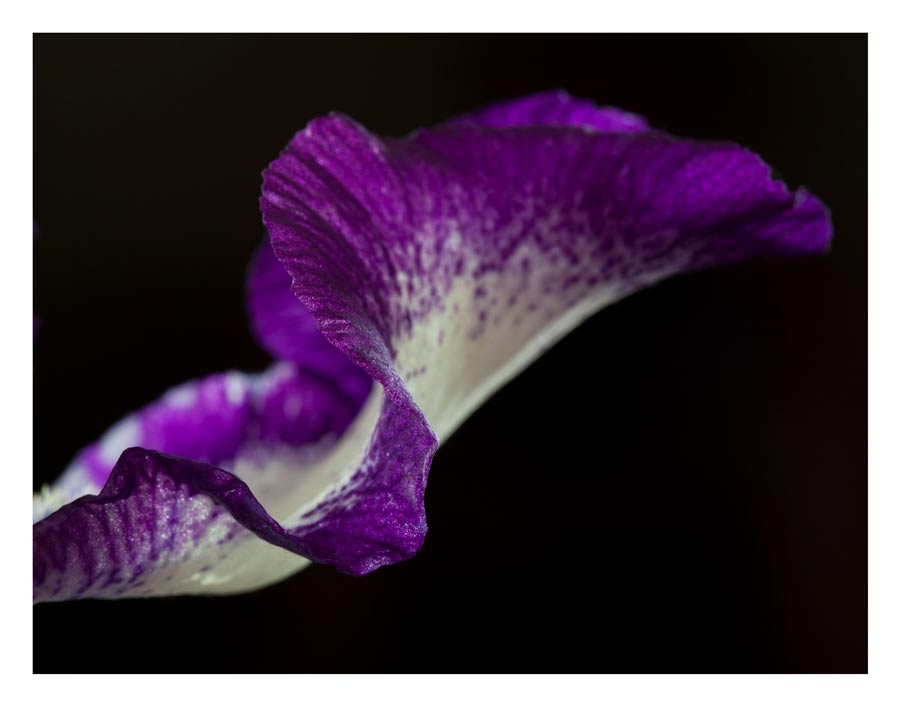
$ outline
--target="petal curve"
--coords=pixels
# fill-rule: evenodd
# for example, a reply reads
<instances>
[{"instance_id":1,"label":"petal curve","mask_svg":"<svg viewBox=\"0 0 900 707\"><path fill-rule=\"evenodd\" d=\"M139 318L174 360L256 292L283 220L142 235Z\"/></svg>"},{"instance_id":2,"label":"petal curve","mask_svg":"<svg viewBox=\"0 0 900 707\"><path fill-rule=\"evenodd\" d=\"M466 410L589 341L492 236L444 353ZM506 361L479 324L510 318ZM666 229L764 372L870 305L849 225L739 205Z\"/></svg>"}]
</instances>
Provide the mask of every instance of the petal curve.
<instances>
[{"instance_id":1,"label":"petal curve","mask_svg":"<svg viewBox=\"0 0 900 707\"><path fill-rule=\"evenodd\" d=\"M398 558L415 551L426 526L422 495L438 438L445 438L488 396L581 321L609 303L671 275L760 255L819 252L829 245L830 225L824 205L804 191L792 195L755 154L736 146L679 140L660 133L605 134L569 125L486 128L465 120L396 140L380 140L344 116L334 115L311 122L264 174L262 211L276 254L292 277L292 290L317 321L326 338L369 373L385 390L384 405L364 466L349 471L329 502L316 508L317 523L329 531L315 540L318 553L342 556L338 568L355 573L369 570L367 543L354 541L355 528L393 524L395 507L415 505L418 522L409 524L411 544L395 548ZM368 504L369 494L377 492L379 503Z\"/></svg>"},{"instance_id":2,"label":"petal curve","mask_svg":"<svg viewBox=\"0 0 900 707\"><path fill-rule=\"evenodd\" d=\"M102 438L79 453L57 483L35 499L34 554L35 601L56 601L85 597L105 598L192 593L229 593L271 584L308 564L310 555L302 537L291 536L276 522L304 504L334 473L357 460L347 457L363 442L353 423L366 396L350 396L336 383L283 361L261 374L224 373L177 386L152 404L120 421ZM160 451L148 451L135 445L151 446Z\"/></svg>"},{"instance_id":3,"label":"petal curve","mask_svg":"<svg viewBox=\"0 0 900 707\"><path fill-rule=\"evenodd\" d=\"M291 291L291 278L275 256L268 239L260 245L252 259L247 280L247 307L252 331L260 345L277 359L293 362L305 369L316 373L335 384L351 398L363 401L372 386L370 377L332 345L319 331L317 322Z\"/></svg>"}]
</instances>

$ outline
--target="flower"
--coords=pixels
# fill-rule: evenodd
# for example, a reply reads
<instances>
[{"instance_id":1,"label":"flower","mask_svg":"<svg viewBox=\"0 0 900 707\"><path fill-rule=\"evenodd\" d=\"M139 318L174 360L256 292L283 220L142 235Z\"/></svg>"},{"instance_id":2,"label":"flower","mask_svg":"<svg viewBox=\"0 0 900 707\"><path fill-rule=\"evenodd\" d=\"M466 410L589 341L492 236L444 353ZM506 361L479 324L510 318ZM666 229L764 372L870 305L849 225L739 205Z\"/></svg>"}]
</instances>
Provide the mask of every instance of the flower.
<instances>
[{"instance_id":1,"label":"flower","mask_svg":"<svg viewBox=\"0 0 900 707\"><path fill-rule=\"evenodd\" d=\"M181 385L125 419L78 455L56 484L35 499L34 600L246 591L276 582L315 560L357 576L415 555L427 532L423 496L432 457L439 446L476 407L560 338L600 308L668 276L758 256L824 252L832 236L827 209L803 189L792 194L757 155L739 146L682 140L649 128L641 117L553 92L502 103L400 139L379 139L345 116L335 114L312 121L264 172L261 209L270 238L254 259L247 287L254 334L278 361L261 374L223 373Z\"/></svg>"}]
</instances>

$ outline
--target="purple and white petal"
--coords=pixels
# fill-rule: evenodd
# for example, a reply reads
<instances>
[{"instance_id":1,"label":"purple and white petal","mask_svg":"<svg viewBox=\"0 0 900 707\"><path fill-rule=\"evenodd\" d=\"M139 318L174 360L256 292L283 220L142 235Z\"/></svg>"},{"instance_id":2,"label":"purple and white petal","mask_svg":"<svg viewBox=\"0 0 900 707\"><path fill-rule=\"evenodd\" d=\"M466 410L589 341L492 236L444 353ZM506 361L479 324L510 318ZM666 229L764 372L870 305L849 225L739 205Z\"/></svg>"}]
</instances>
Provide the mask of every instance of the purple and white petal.
<instances>
[{"instance_id":1,"label":"purple and white petal","mask_svg":"<svg viewBox=\"0 0 900 707\"><path fill-rule=\"evenodd\" d=\"M265 172L261 207L275 253L263 246L255 260L247 292L254 332L262 345L285 362L259 376L225 374L183 387L129 418L81 454L35 510L35 595L39 600L95 596L241 591L275 582L313 559L357 575L411 556L420 548L426 531L423 491L436 447L486 398L587 317L609 303L671 275L757 256L822 252L829 245L831 229L826 208L806 191L791 193L756 155L738 146L680 140L648 129L642 118L554 92L500 104L401 139L380 139L340 114L313 121Z\"/></svg>"},{"instance_id":2,"label":"purple and white petal","mask_svg":"<svg viewBox=\"0 0 900 707\"><path fill-rule=\"evenodd\" d=\"M295 513L291 531L306 537L319 559L334 555L338 568L356 574L415 553L426 529L423 494L435 447L493 392L584 319L606 305L671 275L760 255L816 253L828 248L831 230L826 207L803 190L791 194L758 156L738 146L681 140L631 124L633 132L606 133L571 123L575 113L560 114L557 125L532 125L542 112L520 109L527 101L395 140L382 140L339 114L313 121L265 172L262 211L276 253L292 278L292 291L315 318L326 337L377 381L385 396L362 466L352 468L314 504Z\"/></svg>"},{"instance_id":3,"label":"purple and white petal","mask_svg":"<svg viewBox=\"0 0 900 707\"><path fill-rule=\"evenodd\" d=\"M240 526L233 514L242 505L258 506L246 486L233 475L201 463L133 447L122 455L101 494L79 497L33 526L34 601L57 601L81 598L114 598L218 591L223 584L235 592L274 581L273 568L279 568L287 575L306 565L304 558L291 555L260 539ZM262 582L255 581L260 572L265 576Z\"/></svg>"},{"instance_id":4,"label":"purple and white petal","mask_svg":"<svg viewBox=\"0 0 900 707\"><path fill-rule=\"evenodd\" d=\"M120 421L99 441L80 452L56 485L35 498L34 556L36 601L191 593L216 593L242 591L274 582L308 564L302 541L290 539L275 519L287 517L334 475L333 464L343 467L356 461L345 456L360 435L350 427L366 397L350 396L337 384L283 361L262 374L224 373L177 387L152 404Z\"/></svg>"}]
</instances>

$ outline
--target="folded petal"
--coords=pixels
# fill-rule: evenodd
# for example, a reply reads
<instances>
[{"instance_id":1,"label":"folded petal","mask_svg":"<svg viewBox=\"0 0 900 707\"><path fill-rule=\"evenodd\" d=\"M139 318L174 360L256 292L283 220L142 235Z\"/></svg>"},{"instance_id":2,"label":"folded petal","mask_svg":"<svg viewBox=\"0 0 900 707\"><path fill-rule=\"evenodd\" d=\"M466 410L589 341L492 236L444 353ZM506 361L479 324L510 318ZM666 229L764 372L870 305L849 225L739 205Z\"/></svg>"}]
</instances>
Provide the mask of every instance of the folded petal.
<instances>
[{"instance_id":1,"label":"folded petal","mask_svg":"<svg viewBox=\"0 0 900 707\"><path fill-rule=\"evenodd\" d=\"M296 363L303 368L317 373L338 386L351 398L362 402L371 389L371 378L326 339L319 330L317 322L291 291L291 278L273 253L270 243L266 240L258 249L253 258L247 283L247 304L252 331L260 345L276 358Z\"/></svg>"},{"instance_id":2,"label":"folded petal","mask_svg":"<svg viewBox=\"0 0 900 707\"><path fill-rule=\"evenodd\" d=\"M266 584L276 578L271 571L275 566L289 573L301 568L305 561L300 556L290 556L244 530L235 519L245 507L267 518L258 502L235 476L211 466L134 447L122 455L101 494L80 497L33 526L34 601L56 601L79 598L108 598L215 591L224 584L236 591L255 587L254 575L261 571Z\"/></svg>"},{"instance_id":3,"label":"folded petal","mask_svg":"<svg viewBox=\"0 0 900 707\"><path fill-rule=\"evenodd\" d=\"M225 373L179 386L154 403L122 420L96 443L81 451L59 482L35 499L34 554L35 600L240 591L274 582L308 564L302 538L290 538L273 517L286 517L328 483L334 463L342 468L355 460L341 456L349 445L355 450L358 435L348 428L365 400L349 395L333 382L283 361L262 374Z\"/></svg>"},{"instance_id":4,"label":"folded petal","mask_svg":"<svg viewBox=\"0 0 900 707\"><path fill-rule=\"evenodd\" d=\"M348 470L315 508L293 516L293 532L304 534L318 559L328 558L345 572L360 573L415 553L425 534L424 487L437 440L450 434L482 401L577 324L607 304L673 274L761 255L820 252L828 246L831 231L827 211L817 199L802 190L793 195L755 154L737 146L680 140L656 132L601 133L597 110L588 114L588 130L578 123L582 104L543 98L483 112L401 140L380 140L346 117L335 115L316 120L297 136L264 175L262 211L276 254L291 276L293 292L312 315L328 340L370 374L384 390L383 406L361 464ZM639 120L622 122L640 131ZM545 117L552 125L533 125Z\"/></svg>"}]
</instances>

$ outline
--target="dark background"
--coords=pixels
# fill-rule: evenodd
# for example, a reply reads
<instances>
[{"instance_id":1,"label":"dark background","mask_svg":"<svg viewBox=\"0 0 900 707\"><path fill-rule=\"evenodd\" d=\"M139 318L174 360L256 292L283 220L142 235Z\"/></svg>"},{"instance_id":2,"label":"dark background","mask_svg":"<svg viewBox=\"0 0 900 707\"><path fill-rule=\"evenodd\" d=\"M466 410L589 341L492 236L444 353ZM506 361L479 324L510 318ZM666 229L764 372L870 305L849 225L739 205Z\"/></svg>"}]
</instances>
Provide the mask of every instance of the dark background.
<instances>
[{"instance_id":1,"label":"dark background","mask_svg":"<svg viewBox=\"0 0 900 707\"><path fill-rule=\"evenodd\" d=\"M37 605L34 611L34 671L567 672L862 672L867 669L866 404L866 38L809 36L38 36L34 40L35 307L43 323L35 347L35 488L56 476L76 451L117 419L185 379L228 368L256 370L268 364L246 327L243 299L244 267L263 234L257 203L261 171L308 120L331 109L346 112L376 132L398 135L493 100L555 87L647 115L654 125L676 134L737 141L759 152L791 186L807 185L832 208L836 237L829 256L795 261L760 261L671 280L598 313L488 402L446 443L434 461L426 498L431 531L419 556L359 580L317 565L272 588L242 596Z\"/></svg>"}]
</instances>

